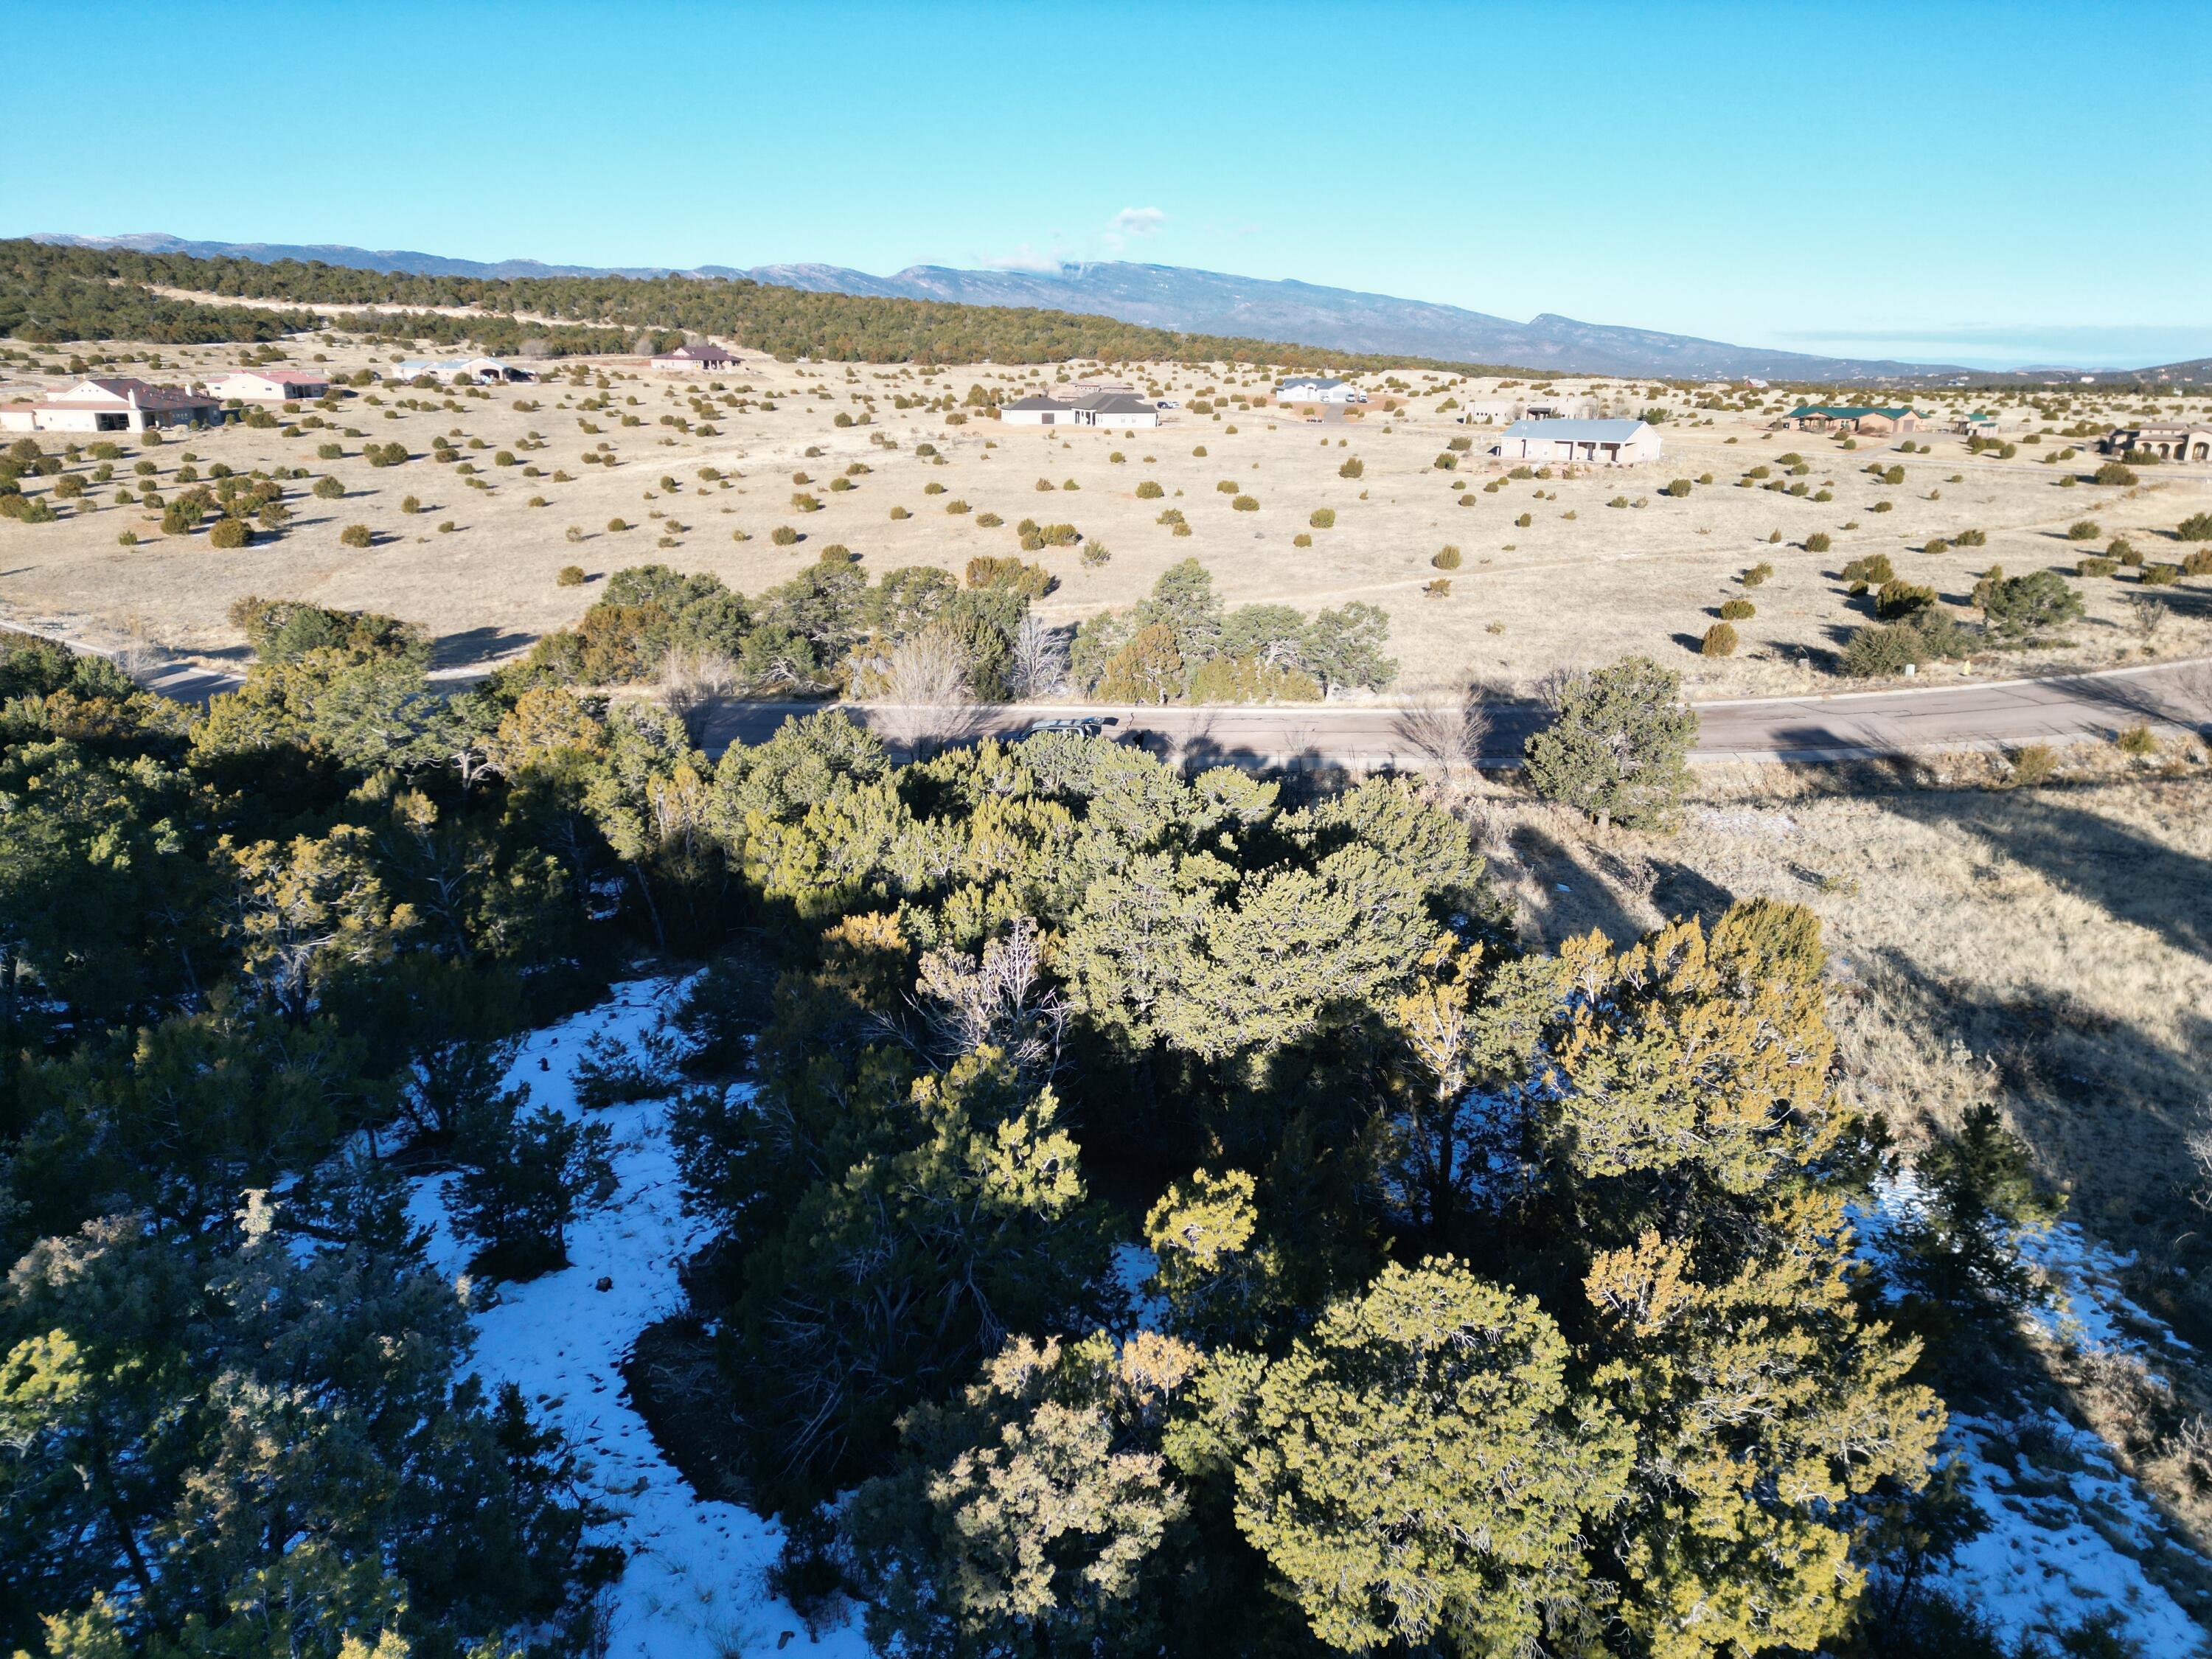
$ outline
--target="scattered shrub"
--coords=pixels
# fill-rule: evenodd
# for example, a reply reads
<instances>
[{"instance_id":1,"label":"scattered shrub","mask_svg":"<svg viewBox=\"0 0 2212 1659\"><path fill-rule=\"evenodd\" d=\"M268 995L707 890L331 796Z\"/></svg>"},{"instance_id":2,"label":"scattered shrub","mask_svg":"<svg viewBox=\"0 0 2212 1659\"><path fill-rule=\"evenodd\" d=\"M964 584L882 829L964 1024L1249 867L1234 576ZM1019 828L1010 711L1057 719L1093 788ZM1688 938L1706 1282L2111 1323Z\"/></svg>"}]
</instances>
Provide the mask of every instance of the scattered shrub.
<instances>
[{"instance_id":1,"label":"scattered shrub","mask_svg":"<svg viewBox=\"0 0 2212 1659\"><path fill-rule=\"evenodd\" d=\"M1358 457L1346 458L1338 470L1338 475L1341 477L1353 480L1364 475L1364 462Z\"/></svg>"},{"instance_id":2,"label":"scattered shrub","mask_svg":"<svg viewBox=\"0 0 2212 1659\"><path fill-rule=\"evenodd\" d=\"M799 532L788 526L779 526L771 533L771 544L780 547L790 546L798 543L801 538Z\"/></svg>"},{"instance_id":3,"label":"scattered shrub","mask_svg":"<svg viewBox=\"0 0 2212 1659\"><path fill-rule=\"evenodd\" d=\"M2171 586L2179 583L2184 572L2179 565L2164 562L2149 563L2142 569L2139 580L2142 585L2152 586Z\"/></svg>"},{"instance_id":4,"label":"scattered shrub","mask_svg":"<svg viewBox=\"0 0 2212 1659\"><path fill-rule=\"evenodd\" d=\"M1256 499L1251 495L1240 494L1234 498L1231 503L1233 510L1243 512L1251 512L1258 510L1260 504Z\"/></svg>"},{"instance_id":5,"label":"scattered shrub","mask_svg":"<svg viewBox=\"0 0 2212 1659\"><path fill-rule=\"evenodd\" d=\"M341 532L340 539L343 545L350 548L360 549L370 547L373 538L369 527L362 523L347 526Z\"/></svg>"},{"instance_id":6,"label":"scattered shrub","mask_svg":"<svg viewBox=\"0 0 2212 1659\"><path fill-rule=\"evenodd\" d=\"M1334 527L1337 518L1334 509L1327 507L1316 508L1310 517L1310 525L1315 529L1327 529Z\"/></svg>"},{"instance_id":7,"label":"scattered shrub","mask_svg":"<svg viewBox=\"0 0 2212 1659\"><path fill-rule=\"evenodd\" d=\"M1530 527L1533 524L1533 516L1527 513L1522 513L1515 521L1517 527L1524 528Z\"/></svg>"},{"instance_id":8,"label":"scattered shrub","mask_svg":"<svg viewBox=\"0 0 2212 1659\"><path fill-rule=\"evenodd\" d=\"M327 476L318 480L313 487L312 492L317 498L328 501L342 499L346 492L343 484L337 477Z\"/></svg>"},{"instance_id":9,"label":"scattered shrub","mask_svg":"<svg viewBox=\"0 0 2212 1659\"><path fill-rule=\"evenodd\" d=\"M562 587L572 587L584 585L588 580L587 574L581 566L572 563L562 567L556 575L556 585Z\"/></svg>"},{"instance_id":10,"label":"scattered shrub","mask_svg":"<svg viewBox=\"0 0 2212 1659\"><path fill-rule=\"evenodd\" d=\"M1163 498L1165 493L1164 487L1155 480L1146 479L1139 483L1134 492L1136 498L1141 500L1154 500Z\"/></svg>"},{"instance_id":11,"label":"scattered shrub","mask_svg":"<svg viewBox=\"0 0 2212 1659\"><path fill-rule=\"evenodd\" d=\"M2008 757L2012 769L2008 781L2014 787L2034 787L2047 782L2057 773L2057 754L2048 744L2036 743L2025 745Z\"/></svg>"},{"instance_id":12,"label":"scattered shrub","mask_svg":"<svg viewBox=\"0 0 2212 1659\"><path fill-rule=\"evenodd\" d=\"M1824 554L1829 551L1833 544L1831 536L1826 532L1816 532L1809 534L1805 540L1806 551L1815 554Z\"/></svg>"},{"instance_id":13,"label":"scattered shrub","mask_svg":"<svg viewBox=\"0 0 2212 1659\"><path fill-rule=\"evenodd\" d=\"M1434 568L1447 570L1455 569L1461 567L1462 561L1461 550L1456 545L1447 544L1433 556L1431 562Z\"/></svg>"},{"instance_id":14,"label":"scattered shrub","mask_svg":"<svg viewBox=\"0 0 2212 1659\"><path fill-rule=\"evenodd\" d=\"M2096 556L2085 556L2077 562L2076 574L2084 578L2101 578L2112 576L2118 567L2117 561L2109 557Z\"/></svg>"},{"instance_id":15,"label":"scattered shrub","mask_svg":"<svg viewBox=\"0 0 2212 1659\"><path fill-rule=\"evenodd\" d=\"M620 533L627 532L630 526L620 517L611 518L605 528L611 533Z\"/></svg>"},{"instance_id":16,"label":"scattered shrub","mask_svg":"<svg viewBox=\"0 0 2212 1659\"><path fill-rule=\"evenodd\" d=\"M1875 609L1876 616L1884 620L1899 620L1936 605L1939 597L1932 587L1911 583L1900 578L1893 578L1881 584L1876 594Z\"/></svg>"},{"instance_id":17,"label":"scattered shrub","mask_svg":"<svg viewBox=\"0 0 2212 1659\"><path fill-rule=\"evenodd\" d=\"M2138 475L2120 461L2106 461L2098 469L2092 480L2095 484L2111 486L2129 486L2138 483Z\"/></svg>"},{"instance_id":18,"label":"scattered shrub","mask_svg":"<svg viewBox=\"0 0 2212 1659\"><path fill-rule=\"evenodd\" d=\"M1741 573L1739 578L1741 585L1747 588L1755 588L1762 585L1774 574L1774 567L1770 563L1762 562Z\"/></svg>"},{"instance_id":19,"label":"scattered shrub","mask_svg":"<svg viewBox=\"0 0 2212 1659\"><path fill-rule=\"evenodd\" d=\"M1299 532L1293 537L1292 545L1297 548L1310 548L1313 544L1313 538L1309 532Z\"/></svg>"},{"instance_id":20,"label":"scattered shrub","mask_svg":"<svg viewBox=\"0 0 2212 1659\"><path fill-rule=\"evenodd\" d=\"M2138 723L2122 731L2116 738L2116 745L2124 753L2134 758L2148 758L2156 754L2158 748L2157 739L2147 724Z\"/></svg>"},{"instance_id":21,"label":"scattered shrub","mask_svg":"<svg viewBox=\"0 0 2212 1659\"><path fill-rule=\"evenodd\" d=\"M1692 493L1692 484L1688 478L1675 478L1662 488L1662 493L1678 499L1686 497Z\"/></svg>"},{"instance_id":22,"label":"scattered shrub","mask_svg":"<svg viewBox=\"0 0 2212 1659\"><path fill-rule=\"evenodd\" d=\"M1713 623L1704 635L1699 646L1700 654L1709 657L1723 657L1732 655L1739 647L1738 633L1729 623L1723 621Z\"/></svg>"},{"instance_id":23,"label":"scattered shrub","mask_svg":"<svg viewBox=\"0 0 2212 1659\"><path fill-rule=\"evenodd\" d=\"M1423 589L1425 597L1434 599L1448 599L1450 595L1452 587L1450 579L1444 577L1440 577L1429 581Z\"/></svg>"},{"instance_id":24,"label":"scattered shrub","mask_svg":"<svg viewBox=\"0 0 2212 1659\"><path fill-rule=\"evenodd\" d=\"M1756 615L1756 607L1752 601L1740 598L1731 598L1723 603L1719 608L1719 616L1726 621L1748 620Z\"/></svg>"},{"instance_id":25,"label":"scattered shrub","mask_svg":"<svg viewBox=\"0 0 2212 1659\"><path fill-rule=\"evenodd\" d=\"M2070 525L2065 533L2067 540L2078 542L2095 539L2101 532L2099 526L2094 521L2083 520Z\"/></svg>"},{"instance_id":26,"label":"scattered shrub","mask_svg":"<svg viewBox=\"0 0 2212 1659\"><path fill-rule=\"evenodd\" d=\"M2212 512L2201 512L2182 520L2176 529L2177 538L2185 542L2201 542L2212 541Z\"/></svg>"}]
</instances>

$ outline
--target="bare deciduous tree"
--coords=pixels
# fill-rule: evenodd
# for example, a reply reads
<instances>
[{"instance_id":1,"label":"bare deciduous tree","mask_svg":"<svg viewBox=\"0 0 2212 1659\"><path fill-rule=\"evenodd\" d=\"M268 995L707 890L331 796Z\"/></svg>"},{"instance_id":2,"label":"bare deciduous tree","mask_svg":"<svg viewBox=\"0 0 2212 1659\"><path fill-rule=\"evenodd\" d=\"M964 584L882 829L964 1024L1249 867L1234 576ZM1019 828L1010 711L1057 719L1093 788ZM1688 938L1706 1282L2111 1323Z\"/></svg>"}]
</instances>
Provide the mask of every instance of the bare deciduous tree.
<instances>
[{"instance_id":1,"label":"bare deciduous tree","mask_svg":"<svg viewBox=\"0 0 2212 1659\"><path fill-rule=\"evenodd\" d=\"M882 706L872 725L917 758L926 747L951 740L971 728L975 716L967 648L950 630L933 625L921 629L889 647L868 666L861 679Z\"/></svg>"},{"instance_id":2,"label":"bare deciduous tree","mask_svg":"<svg viewBox=\"0 0 2212 1659\"><path fill-rule=\"evenodd\" d=\"M1024 612L1013 642L1008 677L1012 696L1016 702L1025 702L1048 695L1064 684L1068 667L1068 641L1064 632L1048 624L1032 612Z\"/></svg>"},{"instance_id":3,"label":"bare deciduous tree","mask_svg":"<svg viewBox=\"0 0 2212 1659\"><path fill-rule=\"evenodd\" d=\"M714 703L733 694L741 678L736 664L726 653L714 650L696 650L676 645L670 648L664 660L661 678L661 696L667 708L683 721L693 742L700 741L703 723Z\"/></svg>"},{"instance_id":4,"label":"bare deciduous tree","mask_svg":"<svg viewBox=\"0 0 2212 1659\"><path fill-rule=\"evenodd\" d=\"M991 1045L1006 1052L1025 1078L1041 1081L1057 1068L1067 1011L1055 991L1044 983L1041 931L1032 919L1020 918L1006 935L986 942L979 958L948 948L928 952L921 958L915 1004L940 1048L957 1055Z\"/></svg>"}]
</instances>

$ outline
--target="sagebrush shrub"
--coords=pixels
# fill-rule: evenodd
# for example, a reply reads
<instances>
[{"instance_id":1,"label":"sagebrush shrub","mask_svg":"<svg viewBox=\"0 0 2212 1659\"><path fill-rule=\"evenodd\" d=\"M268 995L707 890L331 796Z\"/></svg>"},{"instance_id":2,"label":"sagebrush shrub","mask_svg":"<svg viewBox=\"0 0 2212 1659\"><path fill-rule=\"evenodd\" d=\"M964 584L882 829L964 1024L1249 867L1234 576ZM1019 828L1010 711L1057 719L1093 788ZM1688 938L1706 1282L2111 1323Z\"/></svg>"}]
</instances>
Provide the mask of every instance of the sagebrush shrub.
<instances>
[{"instance_id":1,"label":"sagebrush shrub","mask_svg":"<svg viewBox=\"0 0 2212 1659\"><path fill-rule=\"evenodd\" d=\"M1723 657L1732 655L1738 647L1739 641L1736 631L1729 623L1723 621L1713 623L1705 633L1699 646L1700 654L1709 657Z\"/></svg>"}]
</instances>

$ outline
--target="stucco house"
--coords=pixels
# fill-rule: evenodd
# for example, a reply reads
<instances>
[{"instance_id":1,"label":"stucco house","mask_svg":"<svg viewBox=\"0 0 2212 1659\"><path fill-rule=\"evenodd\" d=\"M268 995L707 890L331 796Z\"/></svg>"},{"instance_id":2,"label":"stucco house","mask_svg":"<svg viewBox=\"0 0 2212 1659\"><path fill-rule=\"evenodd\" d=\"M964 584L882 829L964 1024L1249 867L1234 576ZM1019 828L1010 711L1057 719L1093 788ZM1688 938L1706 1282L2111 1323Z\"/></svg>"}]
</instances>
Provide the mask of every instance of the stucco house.
<instances>
[{"instance_id":1,"label":"stucco house","mask_svg":"<svg viewBox=\"0 0 2212 1659\"><path fill-rule=\"evenodd\" d=\"M2172 459L2212 460L2212 427L2199 422L2148 422L2130 427L2112 428L2097 445L2101 453L2116 456L2132 452Z\"/></svg>"},{"instance_id":2,"label":"stucco house","mask_svg":"<svg viewBox=\"0 0 2212 1659\"><path fill-rule=\"evenodd\" d=\"M443 382L451 382L456 376L465 375L476 382L513 383L532 383L538 379L535 372L487 356L441 359L403 359L386 378L407 382L426 374Z\"/></svg>"},{"instance_id":3,"label":"stucco house","mask_svg":"<svg viewBox=\"0 0 2212 1659\"><path fill-rule=\"evenodd\" d=\"M1306 376L1285 380L1274 389L1278 404L1364 404L1369 401L1366 392L1351 383L1338 378Z\"/></svg>"},{"instance_id":4,"label":"stucco house","mask_svg":"<svg viewBox=\"0 0 2212 1659\"><path fill-rule=\"evenodd\" d=\"M90 433L125 432L197 424L218 425L223 418L220 403L204 393L126 377L93 377L65 390L48 392L40 400L0 404L0 430Z\"/></svg>"},{"instance_id":5,"label":"stucco house","mask_svg":"<svg viewBox=\"0 0 2212 1659\"><path fill-rule=\"evenodd\" d=\"M998 415L1002 424L1033 426L1106 426L1128 428L1156 428L1161 424L1160 410L1152 403L1123 392L1089 391L1073 399L1037 393L1000 405Z\"/></svg>"},{"instance_id":6,"label":"stucco house","mask_svg":"<svg viewBox=\"0 0 2212 1659\"><path fill-rule=\"evenodd\" d=\"M1632 465L1658 459L1662 446L1658 431L1638 419L1525 419L1513 422L1486 453L1491 456L1515 462L1567 463L1605 465Z\"/></svg>"},{"instance_id":7,"label":"stucco house","mask_svg":"<svg viewBox=\"0 0 2212 1659\"><path fill-rule=\"evenodd\" d=\"M205 382L203 390L218 400L235 399L248 404L280 404L285 401L310 400L326 395L331 387L327 374L291 369L252 370L240 369L218 375Z\"/></svg>"},{"instance_id":8,"label":"stucco house","mask_svg":"<svg viewBox=\"0 0 2212 1659\"><path fill-rule=\"evenodd\" d=\"M739 359L733 354L711 343L696 345L685 344L671 351L654 355L649 361L655 371L672 373L702 373L732 370L739 366Z\"/></svg>"}]
</instances>

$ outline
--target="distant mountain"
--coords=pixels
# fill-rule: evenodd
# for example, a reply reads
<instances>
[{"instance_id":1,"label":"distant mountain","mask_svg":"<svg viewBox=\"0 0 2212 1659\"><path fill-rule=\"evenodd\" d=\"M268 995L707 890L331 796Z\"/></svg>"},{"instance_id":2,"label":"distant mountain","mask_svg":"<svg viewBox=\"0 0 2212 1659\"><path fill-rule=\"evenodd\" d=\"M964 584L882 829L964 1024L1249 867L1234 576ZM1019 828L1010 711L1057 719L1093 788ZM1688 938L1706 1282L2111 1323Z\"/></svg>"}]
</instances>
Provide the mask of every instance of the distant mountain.
<instances>
[{"instance_id":1,"label":"distant mountain","mask_svg":"<svg viewBox=\"0 0 2212 1659\"><path fill-rule=\"evenodd\" d=\"M1988 374L1954 366L1834 357L1753 348L1638 328L1589 323L1546 313L1523 323L1459 307L1297 282L1252 278L1186 268L1124 262L1068 264L1043 272L913 266L886 277L827 264L794 264L754 267L582 267L520 260L483 263L409 251L371 251L339 245L220 244L151 233L100 239L51 233L33 239L58 244L274 261L292 258L380 271L498 279L574 276L744 277L768 285L873 297L924 299L981 306L1034 307L1091 314L1177 331L1260 337L1342 349L1570 372L1690 379L1757 377L1792 381L1901 381Z\"/></svg>"}]
</instances>

